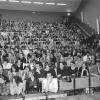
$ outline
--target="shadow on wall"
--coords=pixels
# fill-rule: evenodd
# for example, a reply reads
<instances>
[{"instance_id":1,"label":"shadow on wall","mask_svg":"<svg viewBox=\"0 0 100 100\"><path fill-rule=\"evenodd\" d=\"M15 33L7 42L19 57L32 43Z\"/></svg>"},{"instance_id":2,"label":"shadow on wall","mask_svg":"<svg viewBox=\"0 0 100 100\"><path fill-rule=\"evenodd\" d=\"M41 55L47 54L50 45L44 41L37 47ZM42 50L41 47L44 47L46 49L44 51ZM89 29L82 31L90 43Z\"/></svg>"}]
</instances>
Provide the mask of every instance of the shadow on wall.
<instances>
[{"instance_id":1,"label":"shadow on wall","mask_svg":"<svg viewBox=\"0 0 100 100\"><path fill-rule=\"evenodd\" d=\"M90 3L91 0L82 0L81 4L80 5L78 10L76 11L79 12L83 9L84 9L85 6L89 3Z\"/></svg>"}]
</instances>

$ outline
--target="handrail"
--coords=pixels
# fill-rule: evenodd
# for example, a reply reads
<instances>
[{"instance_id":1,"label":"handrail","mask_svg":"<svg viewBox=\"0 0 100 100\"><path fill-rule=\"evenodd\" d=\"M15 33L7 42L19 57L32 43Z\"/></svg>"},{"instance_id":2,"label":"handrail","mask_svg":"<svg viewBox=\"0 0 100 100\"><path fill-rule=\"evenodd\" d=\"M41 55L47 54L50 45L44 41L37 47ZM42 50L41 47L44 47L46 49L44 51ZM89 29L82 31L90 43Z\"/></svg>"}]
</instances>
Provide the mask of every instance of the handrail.
<instances>
[{"instance_id":1,"label":"handrail","mask_svg":"<svg viewBox=\"0 0 100 100\"><path fill-rule=\"evenodd\" d=\"M76 23L80 29L84 31L84 33L90 37L91 35L82 27L78 24Z\"/></svg>"},{"instance_id":2,"label":"handrail","mask_svg":"<svg viewBox=\"0 0 100 100\"><path fill-rule=\"evenodd\" d=\"M93 35L90 33L92 32L97 33L96 30L89 26L88 24L82 23L80 19L76 18L74 20L79 27L89 36Z\"/></svg>"}]
</instances>

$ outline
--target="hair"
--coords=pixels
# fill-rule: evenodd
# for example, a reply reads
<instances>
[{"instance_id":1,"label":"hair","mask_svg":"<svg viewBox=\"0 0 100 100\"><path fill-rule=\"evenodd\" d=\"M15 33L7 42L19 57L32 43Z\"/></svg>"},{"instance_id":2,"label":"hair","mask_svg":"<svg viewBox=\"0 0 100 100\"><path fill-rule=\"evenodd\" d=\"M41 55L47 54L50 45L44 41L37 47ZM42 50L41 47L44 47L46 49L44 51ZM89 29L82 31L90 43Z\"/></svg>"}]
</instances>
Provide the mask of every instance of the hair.
<instances>
[{"instance_id":1,"label":"hair","mask_svg":"<svg viewBox=\"0 0 100 100\"><path fill-rule=\"evenodd\" d=\"M21 59L19 57L16 62L17 64L19 59L21 63Z\"/></svg>"},{"instance_id":2,"label":"hair","mask_svg":"<svg viewBox=\"0 0 100 100\"><path fill-rule=\"evenodd\" d=\"M8 64L8 59L6 57L6 60L5 58L3 62L7 62Z\"/></svg>"},{"instance_id":3,"label":"hair","mask_svg":"<svg viewBox=\"0 0 100 100\"><path fill-rule=\"evenodd\" d=\"M0 65L3 69L3 66L0 62Z\"/></svg>"},{"instance_id":4,"label":"hair","mask_svg":"<svg viewBox=\"0 0 100 100\"><path fill-rule=\"evenodd\" d=\"M81 58L81 55L77 55L78 58Z\"/></svg>"},{"instance_id":5,"label":"hair","mask_svg":"<svg viewBox=\"0 0 100 100\"><path fill-rule=\"evenodd\" d=\"M17 85L22 82L22 81L21 77L17 76L14 76L15 81L17 84Z\"/></svg>"},{"instance_id":6,"label":"hair","mask_svg":"<svg viewBox=\"0 0 100 100\"><path fill-rule=\"evenodd\" d=\"M16 65L14 63L11 67L11 72L13 72L12 68L14 68L16 73L16 70L17 72Z\"/></svg>"},{"instance_id":7,"label":"hair","mask_svg":"<svg viewBox=\"0 0 100 100\"><path fill-rule=\"evenodd\" d=\"M24 69L28 68L30 72L30 70L31 70L29 65L27 66L25 66Z\"/></svg>"},{"instance_id":8,"label":"hair","mask_svg":"<svg viewBox=\"0 0 100 100\"><path fill-rule=\"evenodd\" d=\"M83 63L86 67L84 68L88 69L89 65L89 63L87 62L83 62Z\"/></svg>"},{"instance_id":9,"label":"hair","mask_svg":"<svg viewBox=\"0 0 100 100\"><path fill-rule=\"evenodd\" d=\"M75 61L74 61L69 62L75 64Z\"/></svg>"},{"instance_id":10,"label":"hair","mask_svg":"<svg viewBox=\"0 0 100 100\"><path fill-rule=\"evenodd\" d=\"M100 60L98 59L97 58L96 63L100 63Z\"/></svg>"}]
</instances>

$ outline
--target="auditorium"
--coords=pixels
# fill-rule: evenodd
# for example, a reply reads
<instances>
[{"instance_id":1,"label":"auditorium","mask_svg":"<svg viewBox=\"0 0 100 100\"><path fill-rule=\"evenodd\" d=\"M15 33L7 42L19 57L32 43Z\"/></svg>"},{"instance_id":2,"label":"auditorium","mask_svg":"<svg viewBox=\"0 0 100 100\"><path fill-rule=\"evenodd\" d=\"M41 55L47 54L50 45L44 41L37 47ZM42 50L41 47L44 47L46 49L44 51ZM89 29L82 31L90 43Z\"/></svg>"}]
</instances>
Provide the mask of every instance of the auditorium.
<instances>
[{"instance_id":1,"label":"auditorium","mask_svg":"<svg viewBox=\"0 0 100 100\"><path fill-rule=\"evenodd\" d=\"M100 11L99 13L100 5L100 0L0 0L0 100L100 100Z\"/></svg>"}]
</instances>

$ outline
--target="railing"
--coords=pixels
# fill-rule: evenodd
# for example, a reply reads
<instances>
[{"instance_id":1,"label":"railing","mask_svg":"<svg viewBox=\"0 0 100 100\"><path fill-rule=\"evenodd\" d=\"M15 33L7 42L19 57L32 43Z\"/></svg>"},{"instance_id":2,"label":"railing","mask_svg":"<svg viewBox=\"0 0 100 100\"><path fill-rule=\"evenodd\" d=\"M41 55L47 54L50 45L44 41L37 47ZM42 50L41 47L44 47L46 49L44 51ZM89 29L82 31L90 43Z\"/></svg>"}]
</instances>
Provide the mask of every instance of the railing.
<instances>
[{"instance_id":1,"label":"railing","mask_svg":"<svg viewBox=\"0 0 100 100\"><path fill-rule=\"evenodd\" d=\"M89 76L87 77L77 78L73 77L71 81L72 82L68 82L61 80L59 80L59 91L66 91L67 90L68 91L73 90L74 91L74 95L76 95L76 90L80 89L84 89L88 88L89 89L89 93L91 93L90 89L93 88L100 87L100 76ZM0 97L0 100L42 100L40 99L48 100L52 98L66 98L67 97L67 93L63 92L64 93L57 92L59 93L50 93L52 94L48 93L43 93L31 94L27 94L23 96L16 97L12 96L14 97L6 96L8 97L4 96L6 97ZM63 100L61 99L60 99L58 100Z\"/></svg>"},{"instance_id":2,"label":"railing","mask_svg":"<svg viewBox=\"0 0 100 100\"><path fill-rule=\"evenodd\" d=\"M80 25L76 23L77 25L85 34L86 35L89 37L92 35L90 34Z\"/></svg>"},{"instance_id":3,"label":"railing","mask_svg":"<svg viewBox=\"0 0 100 100\"><path fill-rule=\"evenodd\" d=\"M89 89L89 93L91 93L90 89L91 91L91 88L100 87L100 76L97 77L93 76L87 76L89 77L78 78L74 78L76 77L72 78L72 81L70 82L64 82L66 81L59 80L59 90L64 91L69 90L67 91L72 90L74 90L74 94L77 94L75 93L77 89L83 89L88 88Z\"/></svg>"},{"instance_id":4,"label":"railing","mask_svg":"<svg viewBox=\"0 0 100 100\"><path fill-rule=\"evenodd\" d=\"M76 24L81 28L79 29L81 29L89 36L93 35L91 34L93 33L97 34L98 33L94 30L96 29L94 29L87 24L80 22L82 21L76 18L75 19Z\"/></svg>"}]
</instances>

